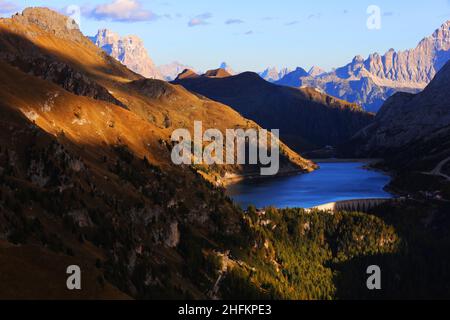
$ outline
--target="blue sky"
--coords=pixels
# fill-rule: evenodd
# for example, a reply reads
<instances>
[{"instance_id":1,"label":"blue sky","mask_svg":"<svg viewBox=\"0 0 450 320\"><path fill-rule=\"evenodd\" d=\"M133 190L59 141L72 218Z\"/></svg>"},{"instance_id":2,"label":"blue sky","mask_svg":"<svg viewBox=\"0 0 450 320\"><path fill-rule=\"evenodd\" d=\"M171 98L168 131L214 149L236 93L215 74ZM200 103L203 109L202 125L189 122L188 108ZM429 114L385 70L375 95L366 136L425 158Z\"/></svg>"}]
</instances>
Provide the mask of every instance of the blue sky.
<instances>
[{"instance_id":1,"label":"blue sky","mask_svg":"<svg viewBox=\"0 0 450 320\"><path fill-rule=\"evenodd\" d=\"M94 35L99 28L109 28L121 34L135 34L143 39L150 54L156 64L164 64L175 60L202 70L216 68L223 60L239 71L251 70L260 71L267 66L290 67L302 66L307 69L313 65L328 69L346 64L357 54L367 57L372 52L384 53L391 48L402 50L415 47L422 38L430 34L450 17L450 0L369 0L317 0L313 1L293 0L154 0L147 1L131 0L49 0L45 1L19 0L0 0L0 15L9 15L11 10L18 10L28 6L47 6L61 10L71 5L78 5L83 13L80 22L82 31L87 35ZM377 5L381 10L381 30L369 30L365 24L368 18L367 9L369 5Z\"/></svg>"}]
</instances>

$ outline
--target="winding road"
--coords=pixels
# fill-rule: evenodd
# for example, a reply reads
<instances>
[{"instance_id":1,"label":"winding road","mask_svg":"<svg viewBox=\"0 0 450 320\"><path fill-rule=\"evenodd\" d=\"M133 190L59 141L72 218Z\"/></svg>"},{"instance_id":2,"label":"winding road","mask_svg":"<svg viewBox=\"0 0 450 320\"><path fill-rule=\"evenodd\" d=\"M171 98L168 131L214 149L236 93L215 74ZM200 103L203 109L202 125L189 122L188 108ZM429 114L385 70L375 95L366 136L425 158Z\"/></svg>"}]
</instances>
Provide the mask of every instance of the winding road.
<instances>
[{"instance_id":1,"label":"winding road","mask_svg":"<svg viewBox=\"0 0 450 320\"><path fill-rule=\"evenodd\" d=\"M442 161L432 170L432 171L425 173L429 175L440 176L444 178L449 181L450 181L450 176L446 175L447 174L442 173L442 169L450 160L450 156Z\"/></svg>"}]
</instances>

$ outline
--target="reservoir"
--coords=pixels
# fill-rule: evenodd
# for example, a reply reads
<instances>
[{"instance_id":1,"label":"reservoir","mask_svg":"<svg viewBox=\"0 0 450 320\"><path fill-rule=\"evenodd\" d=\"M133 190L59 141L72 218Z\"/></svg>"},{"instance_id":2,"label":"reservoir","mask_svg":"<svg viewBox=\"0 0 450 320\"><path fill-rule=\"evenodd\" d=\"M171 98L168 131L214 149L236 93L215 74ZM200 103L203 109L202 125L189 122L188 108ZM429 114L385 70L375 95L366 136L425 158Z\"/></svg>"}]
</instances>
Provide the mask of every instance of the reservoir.
<instances>
[{"instance_id":1,"label":"reservoir","mask_svg":"<svg viewBox=\"0 0 450 320\"><path fill-rule=\"evenodd\" d=\"M390 198L394 197L383 189L390 181L390 177L382 172L365 169L367 163L363 162L318 162L320 169L308 174L302 174L293 176L246 180L230 185L227 190L227 194L245 210L250 204L260 208L271 206L279 208L291 208L295 207L308 208L336 201L357 199Z\"/></svg>"}]
</instances>

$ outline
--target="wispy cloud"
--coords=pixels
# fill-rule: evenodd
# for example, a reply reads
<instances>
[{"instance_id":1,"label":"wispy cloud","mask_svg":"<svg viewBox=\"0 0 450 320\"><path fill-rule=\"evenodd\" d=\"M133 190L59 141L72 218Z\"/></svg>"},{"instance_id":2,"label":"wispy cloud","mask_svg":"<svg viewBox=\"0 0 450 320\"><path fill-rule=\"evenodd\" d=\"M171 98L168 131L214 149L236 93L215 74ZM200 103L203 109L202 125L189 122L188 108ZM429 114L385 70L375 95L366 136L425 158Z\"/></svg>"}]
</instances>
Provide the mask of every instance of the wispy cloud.
<instances>
[{"instance_id":1,"label":"wispy cloud","mask_svg":"<svg viewBox=\"0 0 450 320\"><path fill-rule=\"evenodd\" d=\"M301 22L299 20L295 20L293 21L288 22L284 25L288 26L292 26L297 24Z\"/></svg>"},{"instance_id":2,"label":"wispy cloud","mask_svg":"<svg viewBox=\"0 0 450 320\"><path fill-rule=\"evenodd\" d=\"M245 31L244 35L250 35L254 34L253 30L250 30L246 32Z\"/></svg>"},{"instance_id":3,"label":"wispy cloud","mask_svg":"<svg viewBox=\"0 0 450 320\"><path fill-rule=\"evenodd\" d=\"M5 13L11 13L19 10L19 6L16 3L8 1L2 0L0 0L0 13L4 14Z\"/></svg>"},{"instance_id":4,"label":"wispy cloud","mask_svg":"<svg viewBox=\"0 0 450 320\"><path fill-rule=\"evenodd\" d=\"M240 24L244 23L244 21L240 19L227 19L229 20L225 21L225 24L229 25L232 24Z\"/></svg>"},{"instance_id":5,"label":"wispy cloud","mask_svg":"<svg viewBox=\"0 0 450 320\"><path fill-rule=\"evenodd\" d=\"M191 27L206 25L210 24L209 23L208 21L212 16L212 14L210 13L204 13L199 15L198 15L193 18L188 22L188 26Z\"/></svg>"},{"instance_id":6,"label":"wispy cloud","mask_svg":"<svg viewBox=\"0 0 450 320\"><path fill-rule=\"evenodd\" d=\"M93 9L85 12L88 16L98 20L107 20L119 22L131 22L148 21L157 19L159 16L155 14L151 11L144 8L142 4L139 0L114 0L108 3L98 5Z\"/></svg>"},{"instance_id":7,"label":"wispy cloud","mask_svg":"<svg viewBox=\"0 0 450 320\"><path fill-rule=\"evenodd\" d=\"M316 19L320 19L321 17L321 13L316 13L318 14L311 14L306 18L309 20Z\"/></svg>"}]
</instances>

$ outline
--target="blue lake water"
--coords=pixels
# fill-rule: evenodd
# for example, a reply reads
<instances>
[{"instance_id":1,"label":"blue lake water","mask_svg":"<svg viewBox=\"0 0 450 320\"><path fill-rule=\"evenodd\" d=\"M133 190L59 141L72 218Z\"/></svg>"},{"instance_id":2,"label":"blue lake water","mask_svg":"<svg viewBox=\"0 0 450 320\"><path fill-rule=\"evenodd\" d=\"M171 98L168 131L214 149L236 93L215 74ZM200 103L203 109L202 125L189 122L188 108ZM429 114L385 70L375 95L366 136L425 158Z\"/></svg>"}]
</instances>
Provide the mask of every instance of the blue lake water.
<instances>
[{"instance_id":1,"label":"blue lake water","mask_svg":"<svg viewBox=\"0 0 450 320\"><path fill-rule=\"evenodd\" d=\"M355 199L386 198L393 197L390 193L384 191L384 187L390 182L390 177L382 172L364 169L365 163L359 162L319 163L320 168L312 173L292 176L263 179L246 180L228 187L227 193L233 200L243 208L247 208L251 204L259 208L273 206L278 208L295 207L308 208L335 201Z\"/></svg>"}]
</instances>

